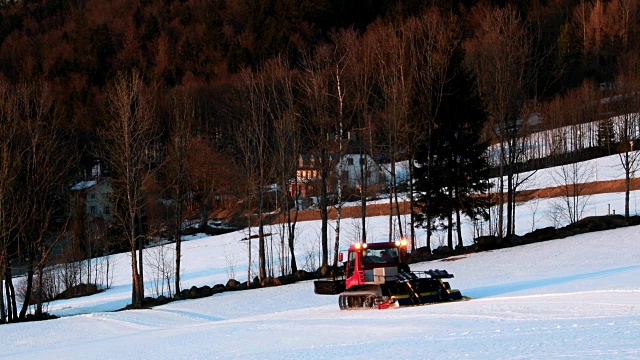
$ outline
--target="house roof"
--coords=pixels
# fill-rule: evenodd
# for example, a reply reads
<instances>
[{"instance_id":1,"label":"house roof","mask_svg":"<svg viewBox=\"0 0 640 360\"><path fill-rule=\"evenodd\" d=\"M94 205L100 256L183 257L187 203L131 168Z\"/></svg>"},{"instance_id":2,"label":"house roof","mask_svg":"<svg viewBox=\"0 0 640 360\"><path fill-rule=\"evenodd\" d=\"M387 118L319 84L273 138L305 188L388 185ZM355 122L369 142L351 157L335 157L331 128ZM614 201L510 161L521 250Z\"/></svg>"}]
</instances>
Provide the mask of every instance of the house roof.
<instances>
[{"instance_id":1,"label":"house roof","mask_svg":"<svg viewBox=\"0 0 640 360\"><path fill-rule=\"evenodd\" d=\"M71 189L73 191L77 191L87 189L92 187L96 185L98 181L94 180L90 180L88 181L82 181L75 184Z\"/></svg>"}]
</instances>

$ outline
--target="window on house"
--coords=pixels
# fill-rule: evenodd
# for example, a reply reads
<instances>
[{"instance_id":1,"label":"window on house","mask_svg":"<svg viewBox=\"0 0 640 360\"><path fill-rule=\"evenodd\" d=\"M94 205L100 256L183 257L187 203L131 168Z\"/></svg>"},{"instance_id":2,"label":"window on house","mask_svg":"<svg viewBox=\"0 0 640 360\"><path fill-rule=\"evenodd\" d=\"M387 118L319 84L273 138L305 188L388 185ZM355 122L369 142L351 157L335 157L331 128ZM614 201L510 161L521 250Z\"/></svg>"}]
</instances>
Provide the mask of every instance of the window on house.
<instances>
[{"instance_id":1,"label":"window on house","mask_svg":"<svg viewBox=\"0 0 640 360\"><path fill-rule=\"evenodd\" d=\"M104 214L109 215L110 213L110 208L109 206L105 206L104 209Z\"/></svg>"},{"instance_id":2,"label":"window on house","mask_svg":"<svg viewBox=\"0 0 640 360\"><path fill-rule=\"evenodd\" d=\"M96 199L96 194L95 193L91 193L90 195L90 199Z\"/></svg>"},{"instance_id":3,"label":"window on house","mask_svg":"<svg viewBox=\"0 0 640 360\"><path fill-rule=\"evenodd\" d=\"M90 214L92 215L96 215L96 206L90 206Z\"/></svg>"},{"instance_id":4,"label":"window on house","mask_svg":"<svg viewBox=\"0 0 640 360\"><path fill-rule=\"evenodd\" d=\"M348 159L347 157L347 164L349 165L353 165L354 163L353 158L349 157Z\"/></svg>"}]
</instances>

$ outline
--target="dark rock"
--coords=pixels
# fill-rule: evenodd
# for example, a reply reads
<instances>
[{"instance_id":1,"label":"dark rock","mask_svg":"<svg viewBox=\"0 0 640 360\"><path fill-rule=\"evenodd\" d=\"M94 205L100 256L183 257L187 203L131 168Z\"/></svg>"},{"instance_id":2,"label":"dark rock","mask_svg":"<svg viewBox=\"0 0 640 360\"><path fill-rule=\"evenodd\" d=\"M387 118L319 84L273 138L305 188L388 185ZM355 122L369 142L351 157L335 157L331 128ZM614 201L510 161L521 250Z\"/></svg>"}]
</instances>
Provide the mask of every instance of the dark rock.
<instances>
[{"instance_id":1,"label":"dark rock","mask_svg":"<svg viewBox=\"0 0 640 360\"><path fill-rule=\"evenodd\" d=\"M308 271L302 270L298 270L295 274L295 276L296 280L300 281L313 279L314 278L313 274L306 272Z\"/></svg>"},{"instance_id":2,"label":"dark rock","mask_svg":"<svg viewBox=\"0 0 640 360\"><path fill-rule=\"evenodd\" d=\"M432 255L431 260L434 260L441 259L449 257L456 254L455 253L455 252L447 246L441 246L437 248L432 250Z\"/></svg>"},{"instance_id":3,"label":"dark rock","mask_svg":"<svg viewBox=\"0 0 640 360\"><path fill-rule=\"evenodd\" d=\"M279 279L271 277L266 277L261 281L261 285L262 287L279 286L281 285L281 283Z\"/></svg>"},{"instance_id":4,"label":"dark rock","mask_svg":"<svg viewBox=\"0 0 640 360\"><path fill-rule=\"evenodd\" d=\"M147 304L147 306L152 306L150 307L157 306L158 306L166 304L172 301L173 300L162 295L161 295L154 299L153 298L149 298L151 299Z\"/></svg>"},{"instance_id":5,"label":"dark rock","mask_svg":"<svg viewBox=\"0 0 640 360\"><path fill-rule=\"evenodd\" d=\"M328 277L330 274L331 269L330 268L327 264L326 266L322 266L315 271L315 275L317 278Z\"/></svg>"},{"instance_id":6,"label":"dark rock","mask_svg":"<svg viewBox=\"0 0 640 360\"><path fill-rule=\"evenodd\" d=\"M525 243L525 238L521 236L514 234L512 234L506 238L504 242L509 246L517 246L521 245Z\"/></svg>"},{"instance_id":7,"label":"dark rock","mask_svg":"<svg viewBox=\"0 0 640 360\"><path fill-rule=\"evenodd\" d=\"M477 244L473 243L474 244L469 245L466 247L467 251L472 253L480 251L480 250Z\"/></svg>"},{"instance_id":8,"label":"dark rock","mask_svg":"<svg viewBox=\"0 0 640 360\"><path fill-rule=\"evenodd\" d=\"M585 228L590 231L594 231L612 229L627 226L628 224L623 215L606 215L604 216L594 216L586 217L571 225L569 225L570 227L581 228Z\"/></svg>"},{"instance_id":9,"label":"dark rock","mask_svg":"<svg viewBox=\"0 0 640 360\"><path fill-rule=\"evenodd\" d=\"M24 321L38 321L54 319L60 318L58 316L45 312L43 312L43 313L39 315L33 314L27 314ZM18 320L16 321L20 322L23 320Z\"/></svg>"},{"instance_id":10,"label":"dark rock","mask_svg":"<svg viewBox=\"0 0 640 360\"><path fill-rule=\"evenodd\" d=\"M216 284L212 289L212 294L214 294L221 293L225 291L225 285L221 284Z\"/></svg>"},{"instance_id":11,"label":"dark rock","mask_svg":"<svg viewBox=\"0 0 640 360\"><path fill-rule=\"evenodd\" d=\"M559 239L564 238L575 235L577 233L573 233L572 231L562 228L558 229L557 229L555 233L556 235L553 239Z\"/></svg>"},{"instance_id":12,"label":"dark rock","mask_svg":"<svg viewBox=\"0 0 640 360\"><path fill-rule=\"evenodd\" d=\"M415 263L419 262L428 261L432 259L431 249L427 247L421 247L412 252L408 260L408 263Z\"/></svg>"},{"instance_id":13,"label":"dark rock","mask_svg":"<svg viewBox=\"0 0 640 360\"><path fill-rule=\"evenodd\" d=\"M202 286L204 287L199 288L199 290L204 298L204 296L210 296L213 294L212 289L210 286L206 285Z\"/></svg>"},{"instance_id":14,"label":"dark rock","mask_svg":"<svg viewBox=\"0 0 640 360\"><path fill-rule=\"evenodd\" d=\"M98 293L100 291L95 284L79 284L69 288L64 291L56 296L55 297L56 300L64 299L68 299L78 297L92 295Z\"/></svg>"},{"instance_id":15,"label":"dark rock","mask_svg":"<svg viewBox=\"0 0 640 360\"><path fill-rule=\"evenodd\" d=\"M212 295L211 289L208 285L204 285L206 286L200 287L192 286L189 291L189 298L194 299L205 297Z\"/></svg>"},{"instance_id":16,"label":"dark rock","mask_svg":"<svg viewBox=\"0 0 640 360\"><path fill-rule=\"evenodd\" d=\"M198 287L194 286L193 286L189 289L189 297L190 299L194 299L198 297Z\"/></svg>"},{"instance_id":17,"label":"dark rock","mask_svg":"<svg viewBox=\"0 0 640 360\"><path fill-rule=\"evenodd\" d=\"M553 227L546 227L541 229L537 229L534 231L524 235L527 243L532 243L536 242L545 241L557 238L557 230Z\"/></svg>"},{"instance_id":18,"label":"dark rock","mask_svg":"<svg viewBox=\"0 0 640 360\"><path fill-rule=\"evenodd\" d=\"M502 244L500 240L497 236L489 235L486 236L482 236L474 239L474 243L480 251L492 250L497 249L502 247ZM435 249L434 252L435 255Z\"/></svg>"},{"instance_id":19,"label":"dark rock","mask_svg":"<svg viewBox=\"0 0 640 360\"><path fill-rule=\"evenodd\" d=\"M456 245L455 248L454 252L456 255L463 254L467 253L467 248L465 246L461 245Z\"/></svg>"},{"instance_id":20,"label":"dark rock","mask_svg":"<svg viewBox=\"0 0 640 360\"><path fill-rule=\"evenodd\" d=\"M225 290L228 291L234 291L239 289L240 284L237 280L233 279L229 279L226 285L225 286Z\"/></svg>"},{"instance_id":21,"label":"dark rock","mask_svg":"<svg viewBox=\"0 0 640 360\"><path fill-rule=\"evenodd\" d=\"M282 285L287 285L296 282L296 278L295 275L291 274L287 275L286 275L278 277L277 279L280 283Z\"/></svg>"},{"instance_id":22,"label":"dark rock","mask_svg":"<svg viewBox=\"0 0 640 360\"><path fill-rule=\"evenodd\" d=\"M640 216L630 216L627 220L627 222L629 226L633 226L640 225Z\"/></svg>"},{"instance_id":23,"label":"dark rock","mask_svg":"<svg viewBox=\"0 0 640 360\"><path fill-rule=\"evenodd\" d=\"M564 229L567 231L572 235L569 236L577 235L590 232L596 230L590 230L587 228L579 227L574 228Z\"/></svg>"},{"instance_id":24,"label":"dark rock","mask_svg":"<svg viewBox=\"0 0 640 360\"><path fill-rule=\"evenodd\" d=\"M250 288L248 285L248 282L244 282L244 283L239 284L237 288L237 290L246 290ZM253 287L252 285L251 287Z\"/></svg>"}]
</instances>

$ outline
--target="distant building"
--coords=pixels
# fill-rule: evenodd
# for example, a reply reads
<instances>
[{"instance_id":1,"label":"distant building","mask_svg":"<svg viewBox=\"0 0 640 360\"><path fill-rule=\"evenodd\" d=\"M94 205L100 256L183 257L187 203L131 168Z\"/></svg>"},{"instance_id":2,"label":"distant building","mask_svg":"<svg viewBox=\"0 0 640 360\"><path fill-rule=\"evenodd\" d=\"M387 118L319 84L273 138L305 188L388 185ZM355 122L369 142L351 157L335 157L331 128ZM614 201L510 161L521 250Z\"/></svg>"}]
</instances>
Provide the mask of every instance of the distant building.
<instances>
[{"instance_id":1,"label":"distant building","mask_svg":"<svg viewBox=\"0 0 640 360\"><path fill-rule=\"evenodd\" d=\"M368 185L378 184L384 181L384 175L381 168L369 154L349 153L342 156L341 184L344 189L349 189L360 190L365 178ZM298 195L303 198L316 196L319 194L318 187L320 183L320 162L318 158L313 155L300 155L298 159L298 168L296 171L296 178L297 182L292 183L288 192L292 196ZM334 193L337 189L337 178L339 171L337 156L336 154L329 155L329 160L332 165L329 177L329 193ZM366 164L365 174L362 173L361 164Z\"/></svg>"},{"instance_id":2,"label":"distant building","mask_svg":"<svg viewBox=\"0 0 640 360\"><path fill-rule=\"evenodd\" d=\"M107 220L111 220L112 216L112 206L109 199L112 192L111 184L109 178L100 179L80 182L74 185L71 189L76 195L76 202L77 206L84 206L87 219L92 220L98 219Z\"/></svg>"},{"instance_id":3,"label":"distant building","mask_svg":"<svg viewBox=\"0 0 640 360\"><path fill-rule=\"evenodd\" d=\"M348 188L359 190L366 179L366 183L369 185L379 184L383 182L385 178L383 171L379 164L370 156L367 154L345 154L342 159L342 185ZM363 174L363 170L361 164L365 164L365 174ZM338 168L336 165L336 173L338 172Z\"/></svg>"},{"instance_id":4,"label":"distant building","mask_svg":"<svg viewBox=\"0 0 640 360\"><path fill-rule=\"evenodd\" d=\"M303 198L313 196L315 196L316 192L315 190L320 182L320 161L313 155L300 155L298 158L298 164L296 172L296 181L291 183L289 191L289 196L294 196L298 195Z\"/></svg>"}]
</instances>

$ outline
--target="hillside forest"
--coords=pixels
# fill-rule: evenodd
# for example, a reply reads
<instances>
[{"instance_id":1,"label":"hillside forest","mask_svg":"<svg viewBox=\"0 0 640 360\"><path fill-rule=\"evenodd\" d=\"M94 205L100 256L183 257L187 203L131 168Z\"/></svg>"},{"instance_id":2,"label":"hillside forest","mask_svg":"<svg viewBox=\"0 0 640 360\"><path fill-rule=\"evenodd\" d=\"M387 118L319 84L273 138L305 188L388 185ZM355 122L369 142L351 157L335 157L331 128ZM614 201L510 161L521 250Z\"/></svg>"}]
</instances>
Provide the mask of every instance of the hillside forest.
<instances>
[{"instance_id":1,"label":"hillside forest","mask_svg":"<svg viewBox=\"0 0 640 360\"><path fill-rule=\"evenodd\" d=\"M144 298L144 248L160 238L175 242L175 261L172 265L173 292L180 292L180 243L189 223L206 230L212 215L248 229L247 242L257 241L254 273L249 265L248 278L297 272L295 226L299 210L311 207L320 213L321 273L328 274L337 263L342 203L357 200L361 205L362 227L359 240L366 242L367 199L384 194L388 197L390 240L406 237L415 250L415 226L427 228L427 250L432 232L445 232L448 248L462 247L461 217L478 221L477 235L494 235L501 239L515 234L515 207L522 171L619 153L627 180L625 216L629 216L629 181L637 165L640 100L640 2L633 0L466 1L212 0L4 0L0 5L0 275L6 286L0 286L0 323L25 320L30 311L41 317L51 281L65 289L81 283L104 284L93 258L118 251L127 251L131 257L132 306L142 306ZM104 217L88 211L85 188L105 182ZM276 221L283 229L277 254L268 249L264 226ZM345 174L348 154L360 154L353 187ZM399 194L407 194L411 215L409 224L402 224ZM44 275L53 263L65 269L63 278L55 281ZM368 180L379 164L387 164L380 181ZM409 176L400 178L395 164L409 162ZM26 279L15 288L12 280L18 268ZM531 136L559 129L551 139ZM580 183L574 174L566 174L567 185ZM328 239L328 226L335 226L336 239ZM311 195L302 197L303 186ZM569 221L580 220L574 212Z\"/></svg>"}]
</instances>

